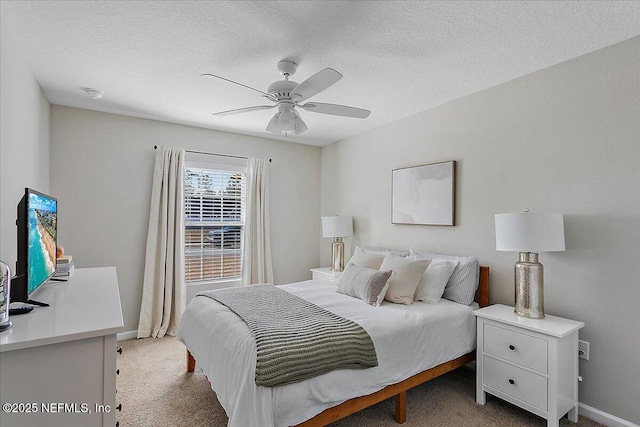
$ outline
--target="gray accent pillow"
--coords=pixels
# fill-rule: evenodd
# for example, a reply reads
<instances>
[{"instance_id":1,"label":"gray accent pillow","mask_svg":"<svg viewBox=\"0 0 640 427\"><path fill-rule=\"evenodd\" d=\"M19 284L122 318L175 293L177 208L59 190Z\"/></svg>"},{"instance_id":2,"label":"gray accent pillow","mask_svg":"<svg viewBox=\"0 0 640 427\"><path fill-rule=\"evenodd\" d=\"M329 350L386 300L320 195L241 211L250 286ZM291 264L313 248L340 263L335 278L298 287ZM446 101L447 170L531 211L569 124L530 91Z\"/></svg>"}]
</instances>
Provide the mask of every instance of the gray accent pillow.
<instances>
[{"instance_id":1,"label":"gray accent pillow","mask_svg":"<svg viewBox=\"0 0 640 427\"><path fill-rule=\"evenodd\" d=\"M360 299L373 306L379 306L388 287L387 283L392 273L391 271L380 271L365 267L360 267L350 263L341 274L338 283L338 292L344 294Z\"/></svg>"},{"instance_id":2,"label":"gray accent pillow","mask_svg":"<svg viewBox=\"0 0 640 427\"><path fill-rule=\"evenodd\" d=\"M421 252L410 250L410 257L417 258L454 260L459 262L448 281L442 297L464 305L469 305L473 303L479 280L479 263L476 257L468 257L454 256Z\"/></svg>"}]
</instances>

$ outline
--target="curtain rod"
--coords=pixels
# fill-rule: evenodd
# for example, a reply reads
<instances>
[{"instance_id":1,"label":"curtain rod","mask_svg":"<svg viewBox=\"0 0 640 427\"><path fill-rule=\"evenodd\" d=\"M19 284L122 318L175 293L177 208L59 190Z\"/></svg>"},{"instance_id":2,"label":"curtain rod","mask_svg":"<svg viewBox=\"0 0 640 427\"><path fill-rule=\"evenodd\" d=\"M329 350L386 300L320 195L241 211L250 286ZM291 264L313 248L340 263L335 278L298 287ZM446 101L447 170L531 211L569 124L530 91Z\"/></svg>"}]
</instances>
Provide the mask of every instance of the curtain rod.
<instances>
[{"instance_id":1,"label":"curtain rod","mask_svg":"<svg viewBox=\"0 0 640 427\"><path fill-rule=\"evenodd\" d=\"M185 150L185 152L197 154L212 155L225 157L236 158L244 159L248 159L247 157L243 156L232 155L216 153L203 152L201 151ZM154 145L154 149L156 149L159 147L156 145ZM269 162L272 162L272 159L270 157Z\"/></svg>"}]
</instances>

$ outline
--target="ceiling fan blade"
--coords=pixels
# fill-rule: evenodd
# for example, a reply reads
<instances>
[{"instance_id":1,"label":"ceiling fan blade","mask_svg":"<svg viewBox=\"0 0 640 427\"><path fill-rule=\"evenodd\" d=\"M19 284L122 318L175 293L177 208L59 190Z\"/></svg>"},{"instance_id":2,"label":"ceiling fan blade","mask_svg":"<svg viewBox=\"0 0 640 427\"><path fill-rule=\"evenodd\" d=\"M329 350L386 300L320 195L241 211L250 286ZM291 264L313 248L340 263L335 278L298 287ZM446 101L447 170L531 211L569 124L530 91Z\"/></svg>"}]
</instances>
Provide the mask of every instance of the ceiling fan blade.
<instances>
[{"instance_id":1,"label":"ceiling fan blade","mask_svg":"<svg viewBox=\"0 0 640 427\"><path fill-rule=\"evenodd\" d=\"M291 92L291 97L297 102L307 99L323 91L333 85L343 77L342 74L331 68L327 68L320 71L296 86Z\"/></svg>"},{"instance_id":2,"label":"ceiling fan blade","mask_svg":"<svg viewBox=\"0 0 640 427\"><path fill-rule=\"evenodd\" d=\"M280 115L280 111L273 116L273 117L268 124L266 130L273 133L277 134L281 134L281 130L278 125L278 119Z\"/></svg>"},{"instance_id":3,"label":"ceiling fan blade","mask_svg":"<svg viewBox=\"0 0 640 427\"><path fill-rule=\"evenodd\" d=\"M303 105L299 105L299 107L307 111L325 114L355 118L367 118L371 113L369 110L335 104L321 103L317 103L307 103Z\"/></svg>"},{"instance_id":4,"label":"ceiling fan blade","mask_svg":"<svg viewBox=\"0 0 640 427\"><path fill-rule=\"evenodd\" d=\"M212 74L206 73L200 75L203 76L209 76L217 78L228 82L233 83L238 85L255 91L258 92L264 96L269 97L269 94L263 91L254 88L234 81L223 77Z\"/></svg>"},{"instance_id":5,"label":"ceiling fan blade","mask_svg":"<svg viewBox=\"0 0 640 427\"><path fill-rule=\"evenodd\" d=\"M254 111L274 108L277 105L261 105L259 106L245 107L243 108L228 110L220 112L215 113L211 114L215 116L220 116L229 115Z\"/></svg>"},{"instance_id":6,"label":"ceiling fan blade","mask_svg":"<svg viewBox=\"0 0 640 427\"><path fill-rule=\"evenodd\" d=\"M294 112L294 120L295 122L294 135L297 135L302 133L309 129L308 128L306 124L296 112Z\"/></svg>"}]
</instances>

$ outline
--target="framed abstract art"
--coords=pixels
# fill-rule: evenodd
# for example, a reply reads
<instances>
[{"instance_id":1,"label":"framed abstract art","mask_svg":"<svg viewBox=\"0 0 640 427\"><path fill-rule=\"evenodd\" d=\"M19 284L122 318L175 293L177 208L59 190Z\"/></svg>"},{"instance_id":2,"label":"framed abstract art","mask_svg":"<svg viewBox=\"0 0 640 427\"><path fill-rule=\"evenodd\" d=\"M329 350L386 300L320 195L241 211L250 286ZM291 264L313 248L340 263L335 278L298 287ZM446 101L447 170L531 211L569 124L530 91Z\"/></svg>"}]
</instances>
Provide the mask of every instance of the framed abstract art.
<instances>
[{"instance_id":1,"label":"framed abstract art","mask_svg":"<svg viewBox=\"0 0 640 427\"><path fill-rule=\"evenodd\" d=\"M456 161L445 162L392 170L392 223L399 224L446 225L455 226L455 179Z\"/></svg>"}]
</instances>

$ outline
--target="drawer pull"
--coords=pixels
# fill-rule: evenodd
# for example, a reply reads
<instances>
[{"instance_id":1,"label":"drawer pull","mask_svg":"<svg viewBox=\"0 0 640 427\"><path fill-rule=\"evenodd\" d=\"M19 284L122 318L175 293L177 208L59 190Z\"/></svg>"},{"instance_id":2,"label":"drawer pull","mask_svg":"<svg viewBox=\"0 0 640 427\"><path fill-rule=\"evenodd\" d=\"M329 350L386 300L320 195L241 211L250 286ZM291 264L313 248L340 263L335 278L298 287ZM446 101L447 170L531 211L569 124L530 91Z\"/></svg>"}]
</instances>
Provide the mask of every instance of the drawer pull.
<instances>
[{"instance_id":1,"label":"drawer pull","mask_svg":"<svg viewBox=\"0 0 640 427\"><path fill-rule=\"evenodd\" d=\"M115 409L119 410L117 411L122 411L122 405L121 403L117 405Z\"/></svg>"},{"instance_id":2,"label":"drawer pull","mask_svg":"<svg viewBox=\"0 0 640 427\"><path fill-rule=\"evenodd\" d=\"M513 351L514 349L515 351L515 346L513 345L509 345L509 349Z\"/></svg>"},{"instance_id":3,"label":"drawer pull","mask_svg":"<svg viewBox=\"0 0 640 427\"><path fill-rule=\"evenodd\" d=\"M509 379L508 382L512 385L516 384L514 383L516 382L512 379Z\"/></svg>"},{"instance_id":4,"label":"drawer pull","mask_svg":"<svg viewBox=\"0 0 640 427\"><path fill-rule=\"evenodd\" d=\"M118 346L117 351L116 349L117 353L122 354L123 351L122 346Z\"/></svg>"}]
</instances>

